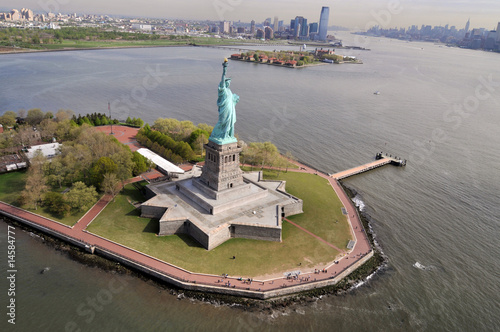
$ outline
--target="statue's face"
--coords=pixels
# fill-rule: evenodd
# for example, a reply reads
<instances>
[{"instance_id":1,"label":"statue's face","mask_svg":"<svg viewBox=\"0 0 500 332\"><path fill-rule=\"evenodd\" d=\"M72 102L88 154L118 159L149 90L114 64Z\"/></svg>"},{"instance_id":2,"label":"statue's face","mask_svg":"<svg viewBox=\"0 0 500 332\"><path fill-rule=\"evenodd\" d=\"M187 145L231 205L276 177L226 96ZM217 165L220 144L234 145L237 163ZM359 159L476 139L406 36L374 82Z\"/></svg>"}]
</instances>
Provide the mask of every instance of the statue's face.
<instances>
[{"instance_id":1,"label":"statue's face","mask_svg":"<svg viewBox=\"0 0 500 332\"><path fill-rule=\"evenodd\" d=\"M225 86L227 89L230 85L230 80L226 80L228 81L225 81Z\"/></svg>"}]
</instances>

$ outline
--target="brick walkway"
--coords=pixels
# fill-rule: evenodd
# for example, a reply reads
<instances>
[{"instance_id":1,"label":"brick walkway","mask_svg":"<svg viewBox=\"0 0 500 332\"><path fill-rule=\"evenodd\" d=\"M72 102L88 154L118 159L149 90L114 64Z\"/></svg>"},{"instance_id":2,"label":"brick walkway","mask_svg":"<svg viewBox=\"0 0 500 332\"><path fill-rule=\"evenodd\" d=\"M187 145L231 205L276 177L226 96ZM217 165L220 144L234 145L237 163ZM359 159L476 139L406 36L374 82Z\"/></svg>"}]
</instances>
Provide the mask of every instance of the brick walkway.
<instances>
[{"instance_id":1,"label":"brick walkway","mask_svg":"<svg viewBox=\"0 0 500 332\"><path fill-rule=\"evenodd\" d=\"M113 136L120 142L130 147L133 152L142 147L138 143L135 138L136 135L140 128L136 128L125 126L117 125L113 125L112 128ZM109 134L111 133L111 128L110 124L105 126L100 126L94 127L95 130Z\"/></svg>"},{"instance_id":2,"label":"brick walkway","mask_svg":"<svg viewBox=\"0 0 500 332\"><path fill-rule=\"evenodd\" d=\"M254 280L250 285L242 280L238 280L238 276L230 276L224 279L220 276L203 274L190 272L132 249L102 238L93 234L86 232L85 229L106 206L112 198L105 195L72 228L43 217L4 203L0 202L0 210L19 217L79 241L111 252L171 277L184 282L223 287L228 282L237 289L246 289L256 291L265 291L279 289L285 285L288 287L305 283L298 280L290 280L283 277L266 280ZM324 267L329 273L314 273L314 271L304 271L299 277L317 281L329 279L339 274L372 250L362 227L356 211L352 203L335 180L328 176L318 173L318 175L328 179L349 213L348 218L352 226L353 233L357 240L354 249L339 260L337 264L333 263ZM315 170L306 167L303 171L315 174ZM142 180L141 176L128 181L129 183ZM340 249L317 237L321 241L325 242L342 252ZM303 230L316 237L316 236L302 228Z\"/></svg>"},{"instance_id":3,"label":"brick walkway","mask_svg":"<svg viewBox=\"0 0 500 332\"><path fill-rule=\"evenodd\" d=\"M18 208L0 201L0 210L8 214L13 215L71 238L85 244L106 250L148 268L181 281L217 287L241 289L262 292L309 283L298 280L292 280L282 277L265 280L255 280L248 284L237 276L230 276L224 279L220 276L203 274L190 272L132 249L85 231L86 227L93 221L112 199L109 195L105 195L72 227L67 226L49 219ZM350 267L371 251L371 247L352 201L349 199L336 180L307 166L297 163L300 169L289 169L289 171L305 172L318 175L328 180L342 202L347 211L352 233L356 242L353 250L347 253L301 227L293 223L297 227L345 254L346 255L324 267L329 272L313 273L316 271L304 271L300 274L300 278L308 278L309 282L331 279ZM120 137L130 143L130 131L124 131ZM139 176L127 181L127 183L140 181L144 178ZM116 134L118 130L113 126L113 130Z\"/></svg>"}]
</instances>

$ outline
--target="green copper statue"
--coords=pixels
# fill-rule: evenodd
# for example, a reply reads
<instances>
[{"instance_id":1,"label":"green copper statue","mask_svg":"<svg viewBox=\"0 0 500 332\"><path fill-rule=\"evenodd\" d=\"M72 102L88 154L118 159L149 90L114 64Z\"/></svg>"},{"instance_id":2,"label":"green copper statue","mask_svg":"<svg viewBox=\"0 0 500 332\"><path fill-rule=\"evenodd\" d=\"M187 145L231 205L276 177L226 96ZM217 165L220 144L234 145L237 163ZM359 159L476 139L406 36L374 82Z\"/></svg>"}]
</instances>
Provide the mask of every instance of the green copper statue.
<instances>
[{"instance_id":1,"label":"green copper statue","mask_svg":"<svg viewBox=\"0 0 500 332\"><path fill-rule=\"evenodd\" d=\"M221 81L218 88L218 98L217 102L219 115L217 124L215 126L210 136L209 140L220 145L237 142L237 140L234 136L234 126L236 119L235 105L239 102L239 96L232 93L229 87L231 79L226 77L227 67L228 63L226 58L223 63L223 72Z\"/></svg>"}]
</instances>

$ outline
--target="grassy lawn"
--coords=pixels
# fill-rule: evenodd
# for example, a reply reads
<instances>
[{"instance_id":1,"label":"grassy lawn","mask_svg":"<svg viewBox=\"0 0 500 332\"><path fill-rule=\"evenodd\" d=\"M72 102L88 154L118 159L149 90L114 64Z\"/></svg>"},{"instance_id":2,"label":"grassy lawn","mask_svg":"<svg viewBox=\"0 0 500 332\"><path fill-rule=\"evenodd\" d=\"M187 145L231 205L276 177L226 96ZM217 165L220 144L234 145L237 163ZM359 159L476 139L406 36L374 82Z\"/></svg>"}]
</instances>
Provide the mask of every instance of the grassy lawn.
<instances>
[{"instance_id":1,"label":"grassy lawn","mask_svg":"<svg viewBox=\"0 0 500 332\"><path fill-rule=\"evenodd\" d=\"M88 228L89 231L191 271L214 274L226 273L237 276L256 276L299 269L298 264L302 269L331 261L339 252L305 233L287 222L283 223L282 243L243 239L231 239L209 252L188 236L177 235L158 237L158 220L140 218L140 211L129 202L145 200L132 185L128 185L125 189L92 223ZM293 221L338 246L344 248L350 236L345 217L341 214L340 203L325 180L316 176L289 172L280 174L280 178L287 180L288 191L304 199L304 208L306 214L294 217ZM235 255L235 260L231 259Z\"/></svg>"},{"instance_id":2,"label":"grassy lawn","mask_svg":"<svg viewBox=\"0 0 500 332\"><path fill-rule=\"evenodd\" d=\"M37 214L56 221L69 226L73 226L87 211L80 212L74 213L69 216L65 217L53 214L54 213L49 212L47 208L42 207L38 207L38 208L39 209L35 210L26 206L22 206L22 208L33 213Z\"/></svg>"},{"instance_id":3,"label":"grassy lawn","mask_svg":"<svg viewBox=\"0 0 500 332\"><path fill-rule=\"evenodd\" d=\"M0 201L13 205L17 205L17 200L22 190L24 189L27 175L26 171L19 171L6 173L0 175Z\"/></svg>"},{"instance_id":4,"label":"grassy lawn","mask_svg":"<svg viewBox=\"0 0 500 332\"><path fill-rule=\"evenodd\" d=\"M341 249L346 249L347 243L351 238L349 226L346 216L342 214L341 207L343 206L331 186L327 180L319 176L309 174L292 172L281 172L277 178L277 171L264 171L264 178L269 179L278 179L286 181L286 190L291 194L303 199L304 203L303 209L304 213L290 217L289 219L313 233Z\"/></svg>"},{"instance_id":5,"label":"grassy lawn","mask_svg":"<svg viewBox=\"0 0 500 332\"><path fill-rule=\"evenodd\" d=\"M0 201L19 207L31 212L51 219L62 223L69 226L73 226L86 212L79 212L66 217L55 215L49 212L46 208L40 207L36 210L28 207L29 206L20 206L17 200L24 189L27 175L26 171L19 171L2 174L0 176Z\"/></svg>"}]
</instances>

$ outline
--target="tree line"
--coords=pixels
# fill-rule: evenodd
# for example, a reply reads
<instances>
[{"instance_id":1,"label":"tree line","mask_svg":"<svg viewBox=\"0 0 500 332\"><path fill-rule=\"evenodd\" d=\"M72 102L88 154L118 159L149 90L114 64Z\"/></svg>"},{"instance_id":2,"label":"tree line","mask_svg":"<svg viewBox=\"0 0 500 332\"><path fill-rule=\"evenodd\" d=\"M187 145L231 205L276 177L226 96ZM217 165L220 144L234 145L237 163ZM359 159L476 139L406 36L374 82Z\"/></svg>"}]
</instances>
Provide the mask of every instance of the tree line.
<instances>
[{"instance_id":1,"label":"tree line","mask_svg":"<svg viewBox=\"0 0 500 332\"><path fill-rule=\"evenodd\" d=\"M166 118L158 118L151 127L147 124L139 131L136 137L137 141L158 154L174 163L181 163L187 161L201 160L204 152L203 145L208 143L208 139L214 127L202 123L195 125L190 121L180 121L176 119Z\"/></svg>"},{"instance_id":2,"label":"tree line","mask_svg":"<svg viewBox=\"0 0 500 332\"><path fill-rule=\"evenodd\" d=\"M104 133L93 131L89 125L85 124L75 129L75 139L66 141L61 147L59 154L49 161L41 154L37 154L30 162L25 187L18 202L22 205L27 205L35 209L41 204L51 212L63 216L78 212L87 210L96 203L100 192L115 195L119 188L119 182L123 184L126 179L144 172L154 166L145 158L137 152L133 152L115 138ZM60 191L66 187L70 188L68 192L64 194Z\"/></svg>"},{"instance_id":3,"label":"tree line","mask_svg":"<svg viewBox=\"0 0 500 332\"><path fill-rule=\"evenodd\" d=\"M131 32L119 31L115 28L83 27L65 27L61 29L53 30L27 29L22 29L11 27L4 29L0 29L0 45L5 46L15 46L29 48L33 47L38 48L43 44L61 44L64 40L75 41L107 41L112 40L135 41L143 41L164 39L173 40L184 40L189 41L193 39L190 35L173 35L165 36L154 33Z\"/></svg>"},{"instance_id":4,"label":"tree line","mask_svg":"<svg viewBox=\"0 0 500 332\"><path fill-rule=\"evenodd\" d=\"M116 119L112 119L107 116L107 115L99 113L94 113L90 114L82 115L79 114L78 116L74 115L72 116L72 120L74 124L81 126L85 123L91 126L97 126L113 124L119 124L119 121Z\"/></svg>"},{"instance_id":5,"label":"tree line","mask_svg":"<svg viewBox=\"0 0 500 332\"><path fill-rule=\"evenodd\" d=\"M117 119L112 119L106 115L101 113L94 113L76 116L72 110L66 110L62 109L54 114L52 111L43 112L38 107L27 111L22 109L16 113L12 111L6 111L0 118L0 123L3 127L5 132L9 131L0 136L0 154L9 153L12 151L3 151L5 149L33 145L39 138L43 141L48 142L55 138L61 141L70 140L76 138L71 129L85 124L91 126L97 126L113 124L121 124ZM131 126L140 127L145 123L141 118L128 118L124 124ZM32 135L35 130L39 135Z\"/></svg>"},{"instance_id":6,"label":"tree line","mask_svg":"<svg viewBox=\"0 0 500 332\"><path fill-rule=\"evenodd\" d=\"M152 129L147 125L140 130L136 136L136 140L141 144L174 163L179 164L185 161L190 161L195 159L195 155L191 147L187 142L181 141L176 141L168 135Z\"/></svg>"},{"instance_id":7,"label":"tree line","mask_svg":"<svg viewBox=\"0 0 500 332\"><path fill-rule=\"evenodd\" d=\"M291 152L287 151L283 156L272 142L252 142L247 145L241 142L243 149L240 158L242 164L246 164L263 169L266 168L276 168L279 174L284 169L286 172L292 165L292 163L295 159Z\"/></svg>"}]
</instances>

